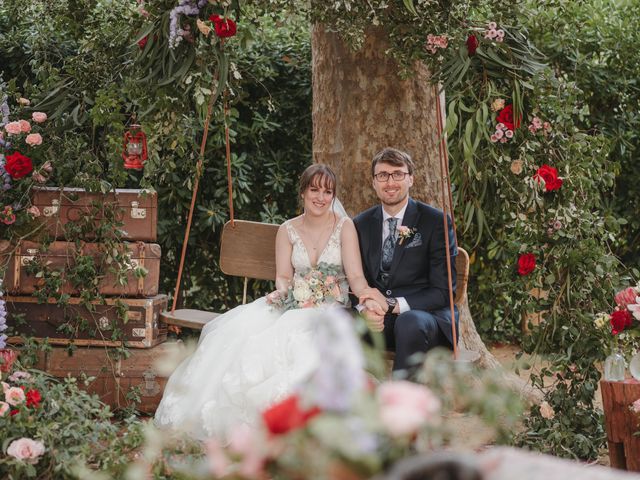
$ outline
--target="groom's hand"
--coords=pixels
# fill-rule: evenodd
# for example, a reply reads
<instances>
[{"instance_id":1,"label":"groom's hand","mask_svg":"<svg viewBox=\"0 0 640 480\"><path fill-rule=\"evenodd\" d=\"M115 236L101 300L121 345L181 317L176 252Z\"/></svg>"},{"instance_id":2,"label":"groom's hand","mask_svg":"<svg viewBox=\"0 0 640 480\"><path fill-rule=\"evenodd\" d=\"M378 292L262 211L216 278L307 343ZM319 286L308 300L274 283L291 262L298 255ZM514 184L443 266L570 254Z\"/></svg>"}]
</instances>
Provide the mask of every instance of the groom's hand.
<instances>
[{"instance_id":1,"label":"groom's hand","mask_svg":"<svg viewBox=\"0 0 640 480\"><path fill-rule=\"evenodd\" d=\"M376 302L372 300L366 300L364 304L365 308L363 314L367 322L369 329L375 332L382 332L384 328L384 311L380 305Z\"/></svg>"}]
</instances>

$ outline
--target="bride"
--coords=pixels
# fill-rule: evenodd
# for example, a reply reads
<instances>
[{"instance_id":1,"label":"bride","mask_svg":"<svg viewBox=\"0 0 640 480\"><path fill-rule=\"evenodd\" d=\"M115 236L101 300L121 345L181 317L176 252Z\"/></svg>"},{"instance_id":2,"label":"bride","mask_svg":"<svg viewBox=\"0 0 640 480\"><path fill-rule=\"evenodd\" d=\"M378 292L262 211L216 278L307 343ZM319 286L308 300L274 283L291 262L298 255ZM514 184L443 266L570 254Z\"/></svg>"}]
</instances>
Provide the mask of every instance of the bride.
<instances>
[{"instance_id":1,"label":"bride","mask_svg":"<svg viewBox=\"0 0 640 480\"><path fill-rule=\"evenodd\" d=\"M241 425L256 426L261 411L291 393L294 387L312 374L320 362L314 343L314 316L305 307L323 308L330 303L348 304L349 285L356 296L365 295L368 286L363 273L356 230L350 218L335 210L336 175L326 165L316 164L307 168L300 177L299 192L304 208L302 215L286 221L280 226L276 238L276 291L249 304L237 307L211 321L203 330L196 351L181 364L170 377L155 416L156 425L181 430L198 439L213 437L225 441L230 430ZM366 304L378 314L385 314L380 306Z\"/></svg>"}]
</instances>

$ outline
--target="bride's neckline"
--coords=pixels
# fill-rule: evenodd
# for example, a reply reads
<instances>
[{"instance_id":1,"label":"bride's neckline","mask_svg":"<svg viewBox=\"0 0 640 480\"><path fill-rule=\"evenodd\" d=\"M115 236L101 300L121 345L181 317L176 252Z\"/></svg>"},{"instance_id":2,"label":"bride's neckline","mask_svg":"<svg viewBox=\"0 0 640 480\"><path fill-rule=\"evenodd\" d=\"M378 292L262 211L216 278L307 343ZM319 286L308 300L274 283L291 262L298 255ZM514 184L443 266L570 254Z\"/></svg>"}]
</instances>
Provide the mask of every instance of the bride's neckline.
<instances>
[{"instance_id":1,"label":"bride's neckline","mask_svg":"<svg viewBox=\"0 0 640 480\"><path fill-rule=\"evenodd\" d=\"M289 224L294 231L299 240L301 245L304 250L308 260L309 264L312 268L316 268L318 265L320 260L324 254L330 244L332 239L336 232L341 222L342 218L335 217L335 223L333 228L324 246L320 251L316 259L315 266L310 257L309 250L298 230L294 225L293 221L289 221Z\"/></svg>"}]
</instances>

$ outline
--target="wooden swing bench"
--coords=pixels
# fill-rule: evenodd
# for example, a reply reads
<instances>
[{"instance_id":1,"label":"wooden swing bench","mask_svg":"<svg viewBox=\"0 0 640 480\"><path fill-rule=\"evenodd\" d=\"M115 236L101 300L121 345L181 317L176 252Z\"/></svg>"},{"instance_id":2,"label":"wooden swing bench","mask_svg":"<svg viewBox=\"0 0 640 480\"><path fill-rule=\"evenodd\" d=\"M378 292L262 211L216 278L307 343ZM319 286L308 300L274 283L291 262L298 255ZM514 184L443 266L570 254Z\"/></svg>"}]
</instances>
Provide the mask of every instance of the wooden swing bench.
<instances>
[{"instance_id":1,"label":"wooden swing bench","mask_svg":"<svg viewBox=\"0 0 640 480\"><path fill-rule=\"evenodd\" d=\"M279 225L249 221L235 220L233 226L231 221L227 222L223 228L220 251L220 266L223 273L227 275L244 277L243 304L247 301L247 287L249 278L265 280L275 280L276 273L275 256L275 241ZM169 311L161 313L161 319L168 324L195 329L202 329L204 325L220 314L191 309L177 309L173 312ZM458 254L456 258L456 271L457 275L455 304L460 309L466 295L469 270L469 256L464 249L458 247Z\"/></svg>"}]
</instances>

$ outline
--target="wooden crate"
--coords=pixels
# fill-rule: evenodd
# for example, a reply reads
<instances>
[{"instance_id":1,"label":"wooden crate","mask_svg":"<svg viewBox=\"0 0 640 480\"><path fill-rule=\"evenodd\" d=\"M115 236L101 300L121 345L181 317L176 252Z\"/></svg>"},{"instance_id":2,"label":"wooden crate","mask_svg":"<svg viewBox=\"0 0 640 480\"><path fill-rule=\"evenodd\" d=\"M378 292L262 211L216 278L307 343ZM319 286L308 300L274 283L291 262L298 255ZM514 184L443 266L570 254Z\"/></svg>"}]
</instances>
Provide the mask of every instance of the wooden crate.
<instances>
[{"instance_id":1,"label":"wooden crate","mask_svg":"<svg viewBox=\"0 0 640 480\"><path fill-rule=\"evenodd\" d=\"M75 243L62 241L52 242L44 252L41 244L29 241L23 241L15 247L8 243L0 244L0 264L8 264L3 284L7 292L13 295L32 294L41 288L43 280L27 273L28 266L34 259L48 265L48 269L60 271L64 281L59 293L65 293L71 295L77 295L80 291L69 283L64 277L65 271L74 265L74 255L79 254L93 257L97 265L103 253L100 244L94 243L84 243L78 247ZM158 294L160 270L161 250L159 245L140 242L124 242L121 247L126 250L133 268L127 272L125 285L118 284L114 274L109 272L106 265L99 266L105 273L98 286L99 291L102 295L121 296L154 296ZM148 272L146 276L137 279L132 269L136 267L144 267Z\"/></svg>"},{"instance_id":2,"label":"wooden crate","mask_svg":"<svg viewBox=\"0 0 640 480\"><path fill-rule=\"evenodd\" d=\"M23 337L34 337L38 340L47 339L52 345L66 345L71 344L83 346L120 346L124 340L127 347L138 348L149 348L165 341L167 336L167 327L160 317L160 313L166 309L168 300L166 295L162 294L146 299L107 298L105 306L93 301L91 309L80 304L80 298L71 297L67 306L58 306L52 298L48 303L38 303L37 298L26 296L5 296L7 312L7 325L12 328L13 336L8 339L9 343L23 343ZM127 322L123 322L118 316L117 301L128 305ZM24 315L24 321L18 323L16 315ZM61 328L64 324L69 328Z\"/></svg>"},{"instance_id":3,"label":"wooden crate","mask_svg":"<svg viewBox=\"0 0 640 480\"><path fill-rule=\"evenodd\" d=\"M640 382L631 379L619 382L614 382L602 380L600 384L604 411L610 462L612 467L634 471L640 471L640 436L635 434L640 431L639 416L631 411L630 407L632 403L640 398Z\"/></svg>"},{"instance_id":4,"label":"wooden crate","mask_svg":"<svg viewBox=\"0 0 640 480\"><path fill-rule=\"evenodd\" d=\"M123 240L135 240L149 242L155 242L157 238L157 193L135 189L119 189L105 193L90 193L80 188L66 188L42 187L33 190L32 203L40 209L41 215L40 219L44 224L44 229L54 238L64 240L64 226L70 222L77 222L95 211L96 222L105 216L105 208L112 207L116 220L123 224L120 228ZM90 239L94 237L89 230L86 237Z\"/></svg>"},{"instance_id":5,"label":"wooden crate","mask_svg":"<svg viewBox=\"0 0 640 480\"><path fill-rule=\"evenodd\" d=\"M102 401L114 409L123 408L131 404L131 400L126 397L134 388L138 390L141 402L137 406L138 411L153 415L161 399L168 377L160 373L156 365L158 361L180 347L177 342L166 342L149 349L139 350L131 350L128 358L118 359L114 349L90 347L78 348L70 356L67 349L62 347L55 347L41 356L39 363L36 367L58 378L70 376L80 378L83 373L96 379L86 386L79 382L80 386L89 392L98 395Z\"/></svg>"}]
</instances>

